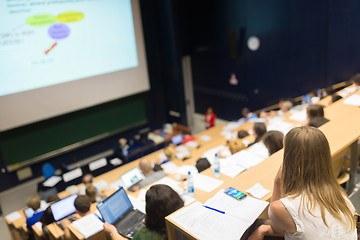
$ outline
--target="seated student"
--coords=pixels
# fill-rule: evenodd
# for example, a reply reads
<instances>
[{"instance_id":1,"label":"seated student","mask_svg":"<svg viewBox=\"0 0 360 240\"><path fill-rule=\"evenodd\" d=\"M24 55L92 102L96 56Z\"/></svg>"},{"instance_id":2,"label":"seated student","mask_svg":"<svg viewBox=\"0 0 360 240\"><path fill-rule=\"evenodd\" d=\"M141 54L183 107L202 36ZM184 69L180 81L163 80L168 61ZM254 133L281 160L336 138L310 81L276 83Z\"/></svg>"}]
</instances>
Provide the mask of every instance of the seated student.
<instances>
[{"instance_id":1,"label":"seated student","mask_svg":"<svg viewBox=\"0 0 360 240\"><path fill-rule=\"evenodd\" d=\"M42 224L43 238L45 240L50 240L50 234L48 229L47 226L48 225L54 222L55 222L55 220L53 216L52 211L50 206L48 206L41 217L40 216L39 222L43 223Z\"/></svg>"},{"instance_id":2,"label":"seated student","mask_svg":"<svg viewBox=\"0 0 360 240\"><path fill-rule=\"evenodd\" d=\"M336 90L331 86L327 87L326 87L323 96L324 94L324 98L326 96L330 96L335 93L336 93Z\"/></svg>"},{"instance_id":3,"label":"seated student","mask_svg":"<svg viewBox=\"0 0 360 240\"><path fill-rule=\"evenodd\" d=\"M90 214L90 211L91 201L89 197L85 195L81 195L77 196L74 202L74 207L75 205L76 212L72 218L75 221L86 215ZM71 223L70 220L65 218L61 222L61 224L64 230L65 235L65 239L71 239L70 231L69 231L68 227Z\"/></svg>"},{"instance_id":4,"label":"seated student","mask_svg":"<svg viewBox=\"0 0 360 240\"><path fill-rule=\"evenodd\" d=\"M215 124L216 119L216 115L214 113L212 108L210 107L209 107L206 112L204 122L205 120L206 129L208 129L214 126Z\"/></svg>"},{"instance_id":5,"label":"seated student","mask_svg":"<svg viewBox=\"0 0 360 240\"><path fill-rule=\"evenodd\" d=\"M307 107L307 125L315 118L321 118L325 119L323 121L324 123L330 120L324 118L324 107L322 105L316 104L312 104Z\"/></svg>"},{"instance_id":6,"label":"seated student","mask_svg":"<svg viewBox=\"0 0 360 240\"><path fill-rule=\"evenodd\" d=\"M141 171L145 177L145 179L141 181L132 188L133 191L135 191L157 181L158 180L166 176L166 174L162 171L154 171L149 160L147 159L141 159L139 165L139 167Z\"/></svg>"},{"instance_id":7,"label":"seated student","mask_svg":"<svg viewBox=\"0 0 360 240\"><path fill-rule=\"evenodd\" d=\"M189 134L183 134L183 138L184 140L180 143L183 144L184 144L188 142L194 141L196 138L193 136Z\"/></svg>"},{"instance_id":8,"label":"seated student","mask_svg":"<svg viewBox=\"0 0 360 240\"><path fill-rule=\"evenodd\" d=\"M93 177L95 177L91 174L85 174L82 179L82 182L85 184L89 183L93 183Z\"/></svg>"},{"instance_id":9,"label":"seated student","mask_svg":"<svg viewBox=\"0 0 360 240\"><path fill-rule=\"evenodd\" d=\"M328 122L329 120L323 117L315 117L313 118L309 121L308 126L311 126L317 128Z\"/></svg>"},{"instance_id":10,"label":"seated student","mask_svg":"<svg viewBox=\"0 0 360 240\"><path fill-rule=\"evenodd\" d=\"M138 231L133 238L133 240L166 240L167 238L166 226L165 221L165 217L179 209L184 206L184 203L180 196L170 187L166 185L159 184L153 186L147 191L146 196L146 205L145 226ZM104 231L109 234L112 240L125 240L126 238L122 237L117 231L116 227L105 222L104 225Z\"/></svg>"},{"instance_id":11,"label":"seated student","mask_svg":"<svg viewBox=\"0 0 360 240\"><path fill-rule=\"evenodd\" d=\"M278 131L269 131L265 133L262 139L263 142L269 152L269 156L283 148L283 140L284 136L282 132Z\"/></svg>"},{"instance_id":12,"label":"seated student","mask_svg":"<svg viewBox=\"0 0 360 240\"><path fill-rule=\"evenodd\" d=\"M27 201L27 206L35 211L32 217L26 219L26 223L28 230L30 240L31 239L33 239L33 235L32 226L33 225L38 222L41 216L43 215L44 211L40 208L41 204L41 200L39 196L31 196Z\"/></svg>"},{"instance_id":13,"label":"seated student","mask_svg":"<svg viewBox=\"0 0 360 240\"><path fill-rule=\"evenodd\" d=\"M249 133L247 131L243 130L239 130L237 134L239 139L245 138L245 137L249 136Z\"/></svg>"},{"instance_id":14,"label":"seated student","mask_svg":"<svg viewBox=\"0 0 360 240\"><path fill-rule=\"evenodd\" d=\"M354 75L350 80L352 84L351 87L352 87L356 90L355 91L360 89L360 73L358 73Z\"/></svg>"},{"instance_id":15,"label":"seated student","mask_svg":"<svg viewBox=\"0 0 360 240\"><path fill-rule=\"evenodd\" d=\"M242 115L243 117L239 120L243 119L245 121L249 121L253 119L255 119L259 116L258 115L252 112L251 112L249 108L246 107L242 109Z\"/></svg>"},{"instance_id":16,"label":"seated student","mask_svg":"<svg viewBox=\"0 0 360 240\"><path fill-rule=\"evenodd\" d=\"M279 110L277 111L271 111L270 113L262 112L261 112L260 116L261 118L265 118L269 116L271 117L278 116L276 115L281 116L288 112L293 106L293 103L291 99L289 98L284 98L280 100L278 104L279 108Z\"/></svg>"},{"instance_id":17,"label":"seated student","mask_svg":"<svg viewBox=\"0 0 360 240\"><path fill-rule=\"evenodd\" d=\"M85 186L85 193L87 197L88 195L89 199L90 197L91 203L95 203L96 202L97 194L97 190L95 186L90 183L87 183Z\"/></svg>"},{"instance_id":18,"label":"seated student","mask_svg":"<svg viewBox=\"0 0 360 240\"><path fill-rule=\"evenodd\" d=\"M269 216L270 220L267 225L262 225L251 235L249 239L262 239L267 235L272 235L285 236L285 240L298 239L351 239L355 240L357 238L354 214L355 214L355 209L345 192L338 183L334 174L332 167L331 156L329 144L324 134L316 128L306 126L294 128L285 136L284 145L284 157L283 162L274 180L273 194L269 208Z\"/></svg>"},{"instance_id":19,"label":"seated student","mask_svg":"<svg viewBox=\"0 0 360 240\"><path fill-rule=\"evenodd\" d=\"M266 132L267 131L266 127L264 123L258 122L260 123L255 123L254 126L253 130L253 134L255 138L255 141L254 142L249 144L248 147L249 147L255 144L260 141L263 136Z\"/></svg>"}]
</instances>

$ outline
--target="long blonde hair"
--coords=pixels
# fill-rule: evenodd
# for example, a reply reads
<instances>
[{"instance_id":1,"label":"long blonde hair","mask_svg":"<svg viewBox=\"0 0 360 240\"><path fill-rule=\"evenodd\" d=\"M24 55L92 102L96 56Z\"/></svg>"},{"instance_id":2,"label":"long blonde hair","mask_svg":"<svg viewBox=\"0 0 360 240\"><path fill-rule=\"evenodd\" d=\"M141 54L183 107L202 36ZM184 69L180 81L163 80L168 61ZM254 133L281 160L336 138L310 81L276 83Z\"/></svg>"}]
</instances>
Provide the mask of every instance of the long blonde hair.
<instances>
[{"instance_id":1,"label":"long blonde hair","mask_svg":"<svg viewBox=\"0 0 360 240\"><path fill-rule=\"evenodd\" d=\"M333 217L341 222L346 226L351 222L351 229L355 230L355 219L349 205L350 201L347 197L345 191L341 188L336 179L332 168L330 148L327 140L324 134L316 128L307 126L305 127L298 127L293 129L285 136L284 145L284 156L282 176L282 184L284 196L295 197L301 195L301 203L309 212L317 206L320 208L321 216L326 226L328 226L325 217L325 210L327 210Z\"/></svg>"}]
</instances>

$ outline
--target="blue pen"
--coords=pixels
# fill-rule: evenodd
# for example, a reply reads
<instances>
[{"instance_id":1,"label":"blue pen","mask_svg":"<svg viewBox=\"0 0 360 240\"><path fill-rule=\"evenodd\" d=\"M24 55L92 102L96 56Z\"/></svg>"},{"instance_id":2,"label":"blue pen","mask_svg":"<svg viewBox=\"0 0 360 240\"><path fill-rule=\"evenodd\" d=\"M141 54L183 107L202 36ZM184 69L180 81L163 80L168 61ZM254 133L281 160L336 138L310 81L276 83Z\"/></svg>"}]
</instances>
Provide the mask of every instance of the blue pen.
<instances>
[{"instance_id":1,"label":"blue pen","mask_svg":"<svg viewBox=\"0 0 360 240\"><path fill-rule=\"evenodd\" d=\"M203 205L204 207L212 210L220 213L225 214L225 212L211 207Z\"/></svg>"}]
</instances>

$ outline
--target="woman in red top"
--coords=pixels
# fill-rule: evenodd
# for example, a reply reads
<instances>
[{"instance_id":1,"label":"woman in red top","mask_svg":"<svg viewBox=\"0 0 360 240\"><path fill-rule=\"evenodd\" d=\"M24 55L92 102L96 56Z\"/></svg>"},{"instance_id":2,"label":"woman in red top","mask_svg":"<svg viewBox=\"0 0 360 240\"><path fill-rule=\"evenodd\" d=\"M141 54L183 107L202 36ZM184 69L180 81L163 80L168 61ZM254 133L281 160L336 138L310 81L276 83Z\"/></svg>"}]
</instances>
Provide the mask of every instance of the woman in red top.
<instances>
[{"instance_id":1,"label":"woman in red top","mask_svg":"<svg viewBox=\"0 0 360 240\"><path fill-rule=\"evenodd\" d=\"M208 129L214 126L215 124L216 116L213 112L213 110L210 106L207 111L205 115L206 129Z\"/></svg>"}]
</instances>

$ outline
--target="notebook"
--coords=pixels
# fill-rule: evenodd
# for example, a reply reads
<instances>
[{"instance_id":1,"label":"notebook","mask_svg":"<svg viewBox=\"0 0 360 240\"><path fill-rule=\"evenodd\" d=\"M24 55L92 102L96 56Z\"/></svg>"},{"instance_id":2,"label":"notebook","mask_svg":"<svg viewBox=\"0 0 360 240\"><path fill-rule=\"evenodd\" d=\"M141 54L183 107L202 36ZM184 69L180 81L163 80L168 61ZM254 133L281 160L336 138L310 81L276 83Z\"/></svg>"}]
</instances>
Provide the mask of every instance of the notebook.
<instances>
[{"instance_id":1,"label":"notebook","mask_svg":"<svg viewBox=\"0 0 360 240\"><path fill-rule=\"evenodd\" d=\"M136 233L139 230L144 226L143 222L145 214L134 208L125 191L122 187L121 188L105 200L105 201L98 204L97 207L104 221L114 225L117 229L120 234L125 237L132 238Z\"/></svg>"}]
</instances>

